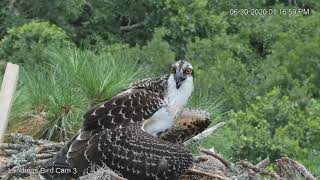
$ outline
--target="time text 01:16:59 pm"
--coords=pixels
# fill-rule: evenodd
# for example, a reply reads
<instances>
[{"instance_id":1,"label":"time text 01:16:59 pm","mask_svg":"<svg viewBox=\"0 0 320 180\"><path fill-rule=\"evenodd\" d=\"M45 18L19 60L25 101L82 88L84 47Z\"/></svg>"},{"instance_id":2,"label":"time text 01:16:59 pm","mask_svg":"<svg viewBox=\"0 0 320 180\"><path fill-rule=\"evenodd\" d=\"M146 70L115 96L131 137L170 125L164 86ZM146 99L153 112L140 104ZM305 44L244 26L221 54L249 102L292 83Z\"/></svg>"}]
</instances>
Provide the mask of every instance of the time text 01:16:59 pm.
<instances>
[{"instance_id":1,"label":"time text 01:16:59 pm","mask_svg":"<svg viewBox=\"0 0 320 180\"><path fill-rule=\"evenodd\" d=\"M230 9L229 11L229 15L234 16L261 16L280 15L290 16L301 15L309 15L311 14L311 10L309 9L303 9L299 8L299 9L294 8L290 8L272 9L268 9L250 8L244 8L242 9Z\"/></svg>"}]
</instances>

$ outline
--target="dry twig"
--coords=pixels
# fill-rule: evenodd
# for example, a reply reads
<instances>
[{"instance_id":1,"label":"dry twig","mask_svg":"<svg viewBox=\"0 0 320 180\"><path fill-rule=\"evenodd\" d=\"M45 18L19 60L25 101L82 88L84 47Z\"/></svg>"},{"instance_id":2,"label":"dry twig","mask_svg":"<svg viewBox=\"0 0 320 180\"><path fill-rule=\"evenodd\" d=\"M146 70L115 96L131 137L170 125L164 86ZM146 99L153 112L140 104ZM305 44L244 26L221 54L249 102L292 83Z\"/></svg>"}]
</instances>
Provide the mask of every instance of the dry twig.
<instances>
[{"instance_id":1,"label":"dry twig","mask_svg":"<svg viewBox=\"0 0 320 180\"><path fill-rule=\"evenodd\" d=\"M273 172L265 170L266 169L262 169L254 165L247 161L242 161L241 164L246 167L254 171L255 173L267 175L276 179L282 180L284 179L280 177L280 176Z\"/></svg>"},{"instance_id":2,"label":"dry twig","mask_svg":"<svg viewBox=\"0 0 320 180\"><path fill-rule=\"evenodd\" d=\"M199 148L199 151L211 156L221 161L226 167L230 167L229 163L220 155L210 150L202 148Z\"/></svg>"},{"instance_id":3,"label":"dry twig","mask_svg":"<svg viewBox=\"0 0 320 180\"><path fill-rule=\"evenodd\" d=\"M263 169L267 167L270 163L270 160L268 156L267 158L266 158L262 161L257 164L256 166Z\"/></svg>"},{"instance_id":4,"label":"dry twig","mask_svg":"<svg viewBox=\"0 0 320 180\"><path fill-rule=\"evenodd\" d=\"M229 178L221 176L221 175L210 173L195 169L192 168L188 170L191 174L197 175L210 177L213 178L217 178L223 180L229 180Z\"/></svg>"},{"instance_id":5,"label":"dry twig","mask_svg":"<svg viewBox=\"0 0 320 180\"><path fill-rule=\"evenodd\" d=\"M201 156L194 158L194 162L197 163L204 162L208 160L208 157L206 156Z\"/></svg>"},{"instance_id":6,"label":"dry twig","mask_svg":"<svg viewBox=\"0 0 320 180\"><path fill-rule=\"evenodd\" d=\"M225 122L221 122L209 128L202 132L190 139L184 142L183 145L186 146L193 144L200 141L201 140L216 132L218 129L222 128L225 124Z\"/></svg>"},{"instance_id":7,"label":"dry twig","mask_svg":"<svg viewBox=\"0 0 320 180\"><path fill-rule=\"evenodd\" d=\"M0 149L11 149L18 150L18 151L23 149L27 149L30 147L26 145L16 144L4 143L0 143Z\"/></svg>"}]
</instances>

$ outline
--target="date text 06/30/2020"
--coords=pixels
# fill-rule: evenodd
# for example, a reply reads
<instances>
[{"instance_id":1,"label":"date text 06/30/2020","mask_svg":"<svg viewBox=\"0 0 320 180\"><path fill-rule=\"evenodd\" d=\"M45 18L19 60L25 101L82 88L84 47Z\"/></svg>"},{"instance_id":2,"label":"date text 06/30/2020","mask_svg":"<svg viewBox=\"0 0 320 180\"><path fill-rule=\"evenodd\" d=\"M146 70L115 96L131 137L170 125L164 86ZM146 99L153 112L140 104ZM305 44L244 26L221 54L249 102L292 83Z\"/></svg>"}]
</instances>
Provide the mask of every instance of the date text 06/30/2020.
<instances>
[{"instance_id":1,"label":"date text 06/30/2020","mask_svg":"<svg viewBox=\"0 0 320 180\"><path fill-rule=\"evenodd\" d=\"M300 9L291 8L293 9L288 8L276 9L268 9L250 8L244 8L242 9L230 9L229 11L229 15L234 16L261 16L280 15L290 16L301 15L310 15L311 13L311 9Z\"/></svg>"}]
</instances>

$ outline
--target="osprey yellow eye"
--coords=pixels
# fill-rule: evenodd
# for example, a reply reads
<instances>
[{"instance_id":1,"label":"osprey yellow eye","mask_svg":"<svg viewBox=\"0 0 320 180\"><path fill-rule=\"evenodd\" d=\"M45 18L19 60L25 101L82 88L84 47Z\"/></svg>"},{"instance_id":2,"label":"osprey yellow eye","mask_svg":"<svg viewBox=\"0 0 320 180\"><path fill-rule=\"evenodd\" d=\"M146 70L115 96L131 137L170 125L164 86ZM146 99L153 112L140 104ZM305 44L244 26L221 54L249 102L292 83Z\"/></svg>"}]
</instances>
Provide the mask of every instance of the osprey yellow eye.
<instances>
[{"instance_id":1,"label":"osprey yellow eye","mask_svg":"<svg viewBox=\"0 0 320 180\"><path fill-rule=\"evenodd\" d=\"M188 75L192 74L192 69L189 68L184 72Z\"/></svg>"}]
</instances>

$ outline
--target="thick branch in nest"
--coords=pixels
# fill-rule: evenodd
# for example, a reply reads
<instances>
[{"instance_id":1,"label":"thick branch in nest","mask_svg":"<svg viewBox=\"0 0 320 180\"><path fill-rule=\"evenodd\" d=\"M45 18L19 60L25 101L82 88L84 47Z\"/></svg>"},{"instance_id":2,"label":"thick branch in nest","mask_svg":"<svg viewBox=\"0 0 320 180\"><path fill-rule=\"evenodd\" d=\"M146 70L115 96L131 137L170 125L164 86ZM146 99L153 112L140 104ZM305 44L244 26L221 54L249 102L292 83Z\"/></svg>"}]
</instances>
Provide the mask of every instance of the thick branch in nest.
<instances>
[{"instance_id":1,"label":"thick branch in nest","mask_svg":"<svg viewBox=\"0 0 320 180\"><path fill-rule=\"evenodd\" d=\"M229 163L224 159L221 155L217 154L214 152L210 150L202 148L199 148L199 151L211 156L221 161L226 167L230 167Z\"/></svg>"},{"instance_id":2,"label":"thick branch in nest","mask_svg":"<svg viewBox=\"0 0 320 180\"><path fill-rule=\"evenodd\" d=\"M208 157L206 156L201 156L193 159L195 160L192 162L197 163L204 162L208 160Z\"/></svg>"},{"instance_id":3,"label":"thick branch in nest","mask_svg":"<svg viewBox=\"0 0 320 180\"><path fill-rule=\"evenodd\" d=\"M184 142L183 145L186 146L196 143L200 141L205 138L214 133L219 129L223 127L225 124L225 122L221 122L209 128L190 139Z\"/></svg>"},{"instance_id":4,"label":"thick branch in nest","mask_svg":"<svg viewBox=\"0 0 320 180\"><path fill-rule=\"evenodd\" d=\"M267 158L266 158L262 161L257 164L256 166L263 169L267 167L270 163L270 160L268 156Z\"/></svg>"}]
</instances>

